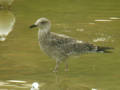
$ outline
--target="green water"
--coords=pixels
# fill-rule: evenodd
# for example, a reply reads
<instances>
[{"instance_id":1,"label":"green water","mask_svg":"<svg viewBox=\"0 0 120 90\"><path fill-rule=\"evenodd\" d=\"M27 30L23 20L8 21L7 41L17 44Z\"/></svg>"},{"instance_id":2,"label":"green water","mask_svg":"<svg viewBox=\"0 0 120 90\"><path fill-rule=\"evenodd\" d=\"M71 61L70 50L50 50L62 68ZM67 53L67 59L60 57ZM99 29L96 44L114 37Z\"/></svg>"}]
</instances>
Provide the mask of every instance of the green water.
<instances>
[{"instance_id":1,"label":"green water","mask_svg":"<svg viewBox=\"0 0 120 90\"><path fill-rule=\"evenodd\" d=\"M99 90L120 90L120 18L120 0L42 0L15 0L10 10L0 10L0 23L4 22L7 24L6 29L9 25L9 29L12 30L8 35L5 41L0 41L0 90L30 90L32 82L39 82L41 86L40 87L41 90L91 90L92 88L96 88ZM85 54L78 57L72 57L68 60L70 71L65 73L64 69L64 64L61 64L60 68L58 73L53 73L52 71L55 65L55 60L53 60L40 50L38 43L37 34L37 29L31 30L30 31L29 26L35 22L39 17L46 17L51 20L52 24L52 31L54 32L68 35L77 39L92 43L98 45L114 47L113 53L104 54L100 53ZM14 25L11 26L10 21L13 17L15 21ZM26 82L14 82L8 80L20 80ZM6 17L4 16L6 13ZM4 18L7 20L5 21Z\"/></svg>"}]
</instances>

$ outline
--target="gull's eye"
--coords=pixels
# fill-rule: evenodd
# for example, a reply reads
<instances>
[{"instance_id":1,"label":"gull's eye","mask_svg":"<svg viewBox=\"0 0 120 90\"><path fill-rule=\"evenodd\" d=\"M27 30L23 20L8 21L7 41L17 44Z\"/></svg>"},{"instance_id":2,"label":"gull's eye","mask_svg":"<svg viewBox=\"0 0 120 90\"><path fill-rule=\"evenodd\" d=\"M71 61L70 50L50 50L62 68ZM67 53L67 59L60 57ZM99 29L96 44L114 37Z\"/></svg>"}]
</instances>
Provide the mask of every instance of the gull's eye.
<instances>
[{"instance_id":1,"label":"gull's eye","mask_svg":"<svg viewBox=\"0 0 120 90\"><path fill-rule=\"evenodd\" d=\"M48 22L46 21L42 21L41 24L46 24Z\"/></svg>"}]
</instances>

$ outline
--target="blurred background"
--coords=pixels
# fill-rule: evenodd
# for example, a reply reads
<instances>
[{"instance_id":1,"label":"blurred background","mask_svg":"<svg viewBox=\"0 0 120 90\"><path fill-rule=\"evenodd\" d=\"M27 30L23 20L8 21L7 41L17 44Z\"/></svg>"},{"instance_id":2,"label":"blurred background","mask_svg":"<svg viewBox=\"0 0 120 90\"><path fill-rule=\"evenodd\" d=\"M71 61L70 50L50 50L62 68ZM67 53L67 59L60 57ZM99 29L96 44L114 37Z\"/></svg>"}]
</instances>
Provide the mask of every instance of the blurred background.
<instances>
[{"instance_id":1,"label":"blurred background","mask_svg":"<svg viewBox=\"0 0 120 90\"><path fill-rule=\"evenodd\" d=\"M93 88L100 90L120 90L120 0L0 0L0 90L30 90L32 82L39 82L41 90L90 90ZM87 54L81 55L77 57L72 57L68 60L70 71L65 73L64 68L64 64L61 64L60 69L58 73L53 73L52 71L56 61L50 58L40 50L38 43L37 29L30 30L29 27L31 25L40 17L45 17L52 21L52 27L51 31L56 33L65 34L80 40L92 43L96 45L109 46L115 48L112 53L105 54L103 53L97 53Z\"/></svg>"}]
</instances>

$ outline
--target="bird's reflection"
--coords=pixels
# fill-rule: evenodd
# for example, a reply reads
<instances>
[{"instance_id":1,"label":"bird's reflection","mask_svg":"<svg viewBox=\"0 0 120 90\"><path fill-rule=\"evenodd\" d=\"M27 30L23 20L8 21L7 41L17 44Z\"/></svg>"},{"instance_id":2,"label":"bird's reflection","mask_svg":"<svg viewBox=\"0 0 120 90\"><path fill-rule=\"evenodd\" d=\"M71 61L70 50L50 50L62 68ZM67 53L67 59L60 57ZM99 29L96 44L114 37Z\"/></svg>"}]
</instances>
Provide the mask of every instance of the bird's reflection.
<instances>
[{"instance_id":1,"label":"bird's reflection","mask_svg":"<svg viewBox=\"0 0 120 90\"><path fill-rule=\"evenodd\" d=\"M74 83L73 85L73 81L71 77L70 79L70 77L66 75L62 75L62 76L58 74L60 73L55 73L56 82L55 80L56 85L56 89L59 90L92 90L86 85L81 84L83 83L75 83L77 84Z\"/></svg>"},{"instance_id":2,"label":"bird's reflection","mask_svg":"<svg viewBox=\"0 0 120 90\"><path fill-rule=\"evenodd\" d=\"M13 27L15 23L15 17L11 11L5 10L0 10L0 41L5 41L7 36L13 29Z\"/></svg>"}]
</instances>

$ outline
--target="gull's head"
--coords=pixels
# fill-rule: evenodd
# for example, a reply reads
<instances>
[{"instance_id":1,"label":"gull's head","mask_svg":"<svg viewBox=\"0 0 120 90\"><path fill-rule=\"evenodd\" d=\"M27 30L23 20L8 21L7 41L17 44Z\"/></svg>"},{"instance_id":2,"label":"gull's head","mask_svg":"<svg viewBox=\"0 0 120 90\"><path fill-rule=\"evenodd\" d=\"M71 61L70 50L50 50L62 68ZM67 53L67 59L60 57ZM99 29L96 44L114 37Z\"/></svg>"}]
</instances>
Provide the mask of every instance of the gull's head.
<instances>
[{"instance_id":1,"label":"gull's head","mask_svg":"<svg viewBox=\"0 0 120 90\"><path fill-rule=\"evenodd\" d=\"M50 25L50 21L46 18L39 18L34 24L29 27L31 28L38 27L40 29L50 29L51 23Z\"/></svg>"}]
</instances>

